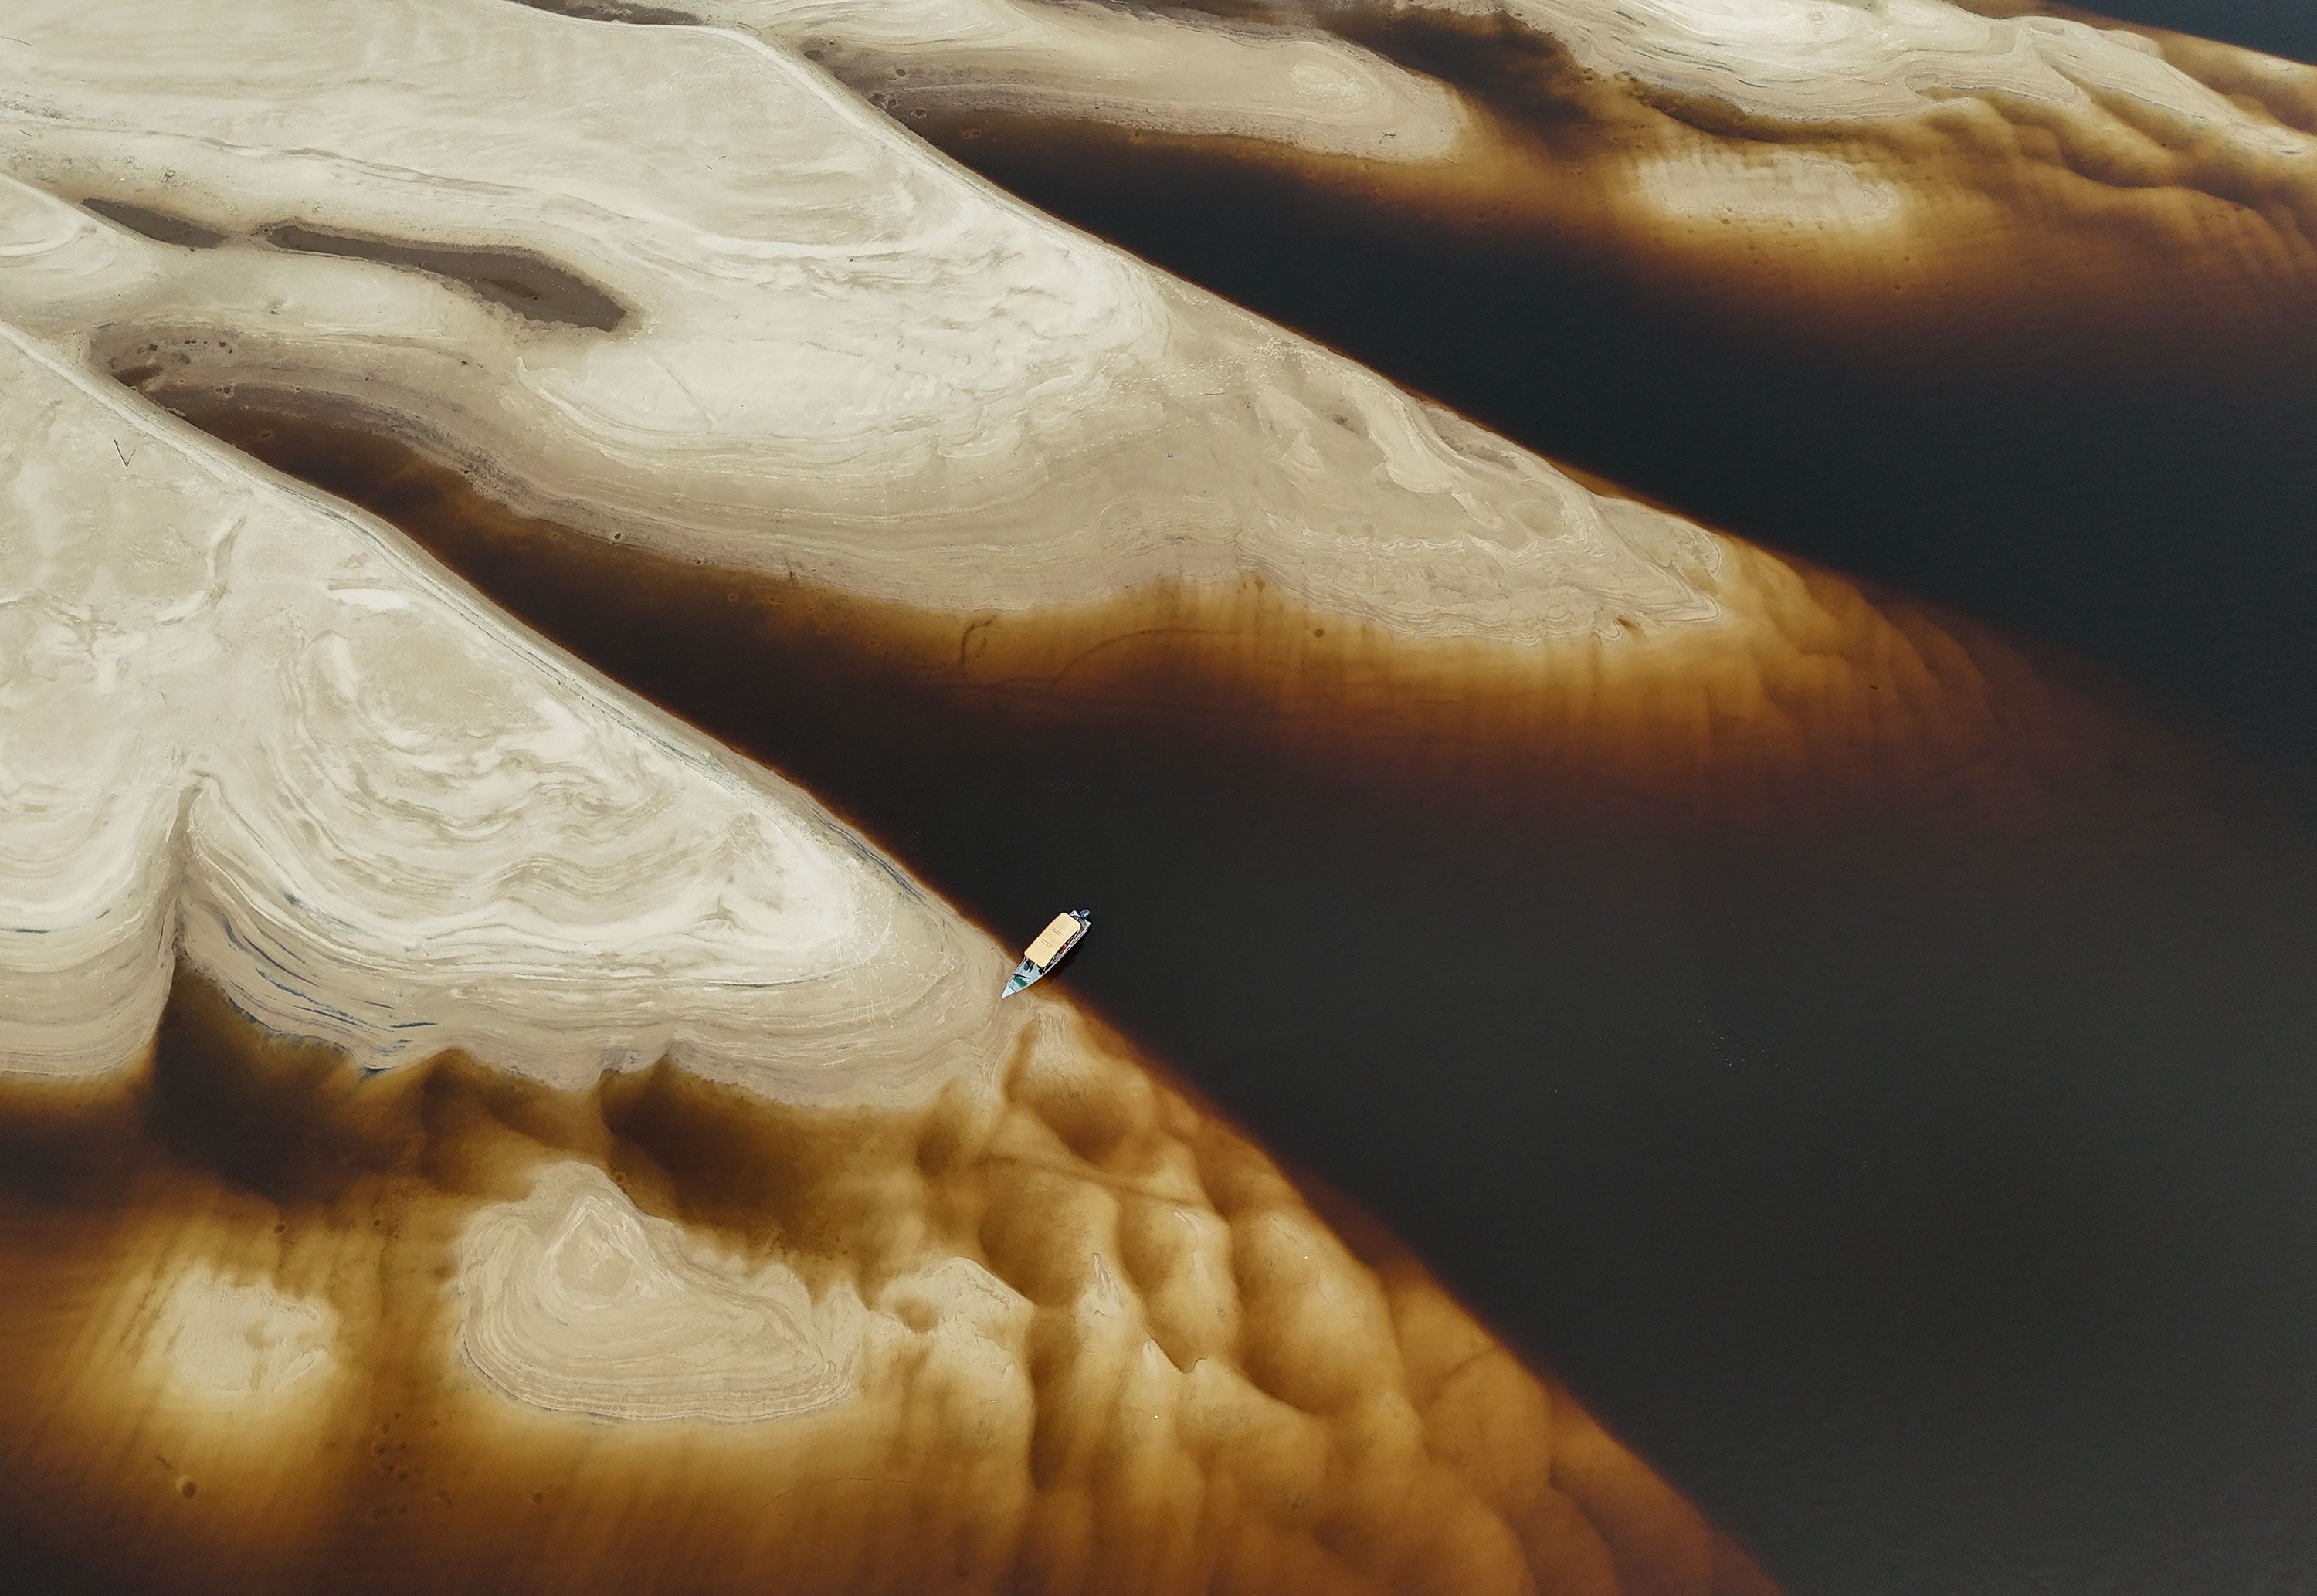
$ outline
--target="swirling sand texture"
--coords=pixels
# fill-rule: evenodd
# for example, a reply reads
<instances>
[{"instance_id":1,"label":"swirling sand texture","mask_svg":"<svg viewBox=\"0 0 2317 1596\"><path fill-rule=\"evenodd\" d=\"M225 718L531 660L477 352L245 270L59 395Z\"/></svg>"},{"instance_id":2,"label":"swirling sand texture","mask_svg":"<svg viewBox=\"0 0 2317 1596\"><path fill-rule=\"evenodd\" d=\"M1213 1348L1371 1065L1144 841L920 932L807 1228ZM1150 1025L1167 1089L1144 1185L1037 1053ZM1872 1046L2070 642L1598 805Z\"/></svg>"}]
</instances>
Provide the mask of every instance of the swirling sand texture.
<instances>
[{"instance_id":1,"label":"swirling sand texture","mask_svg":"<svg viewBox=\"0 0 2317 1596\"><path fill-rule=\"evenodd\" d=\"M1329 355L1049 221L956 170L808 67L728 31L581 23L496 0L406 0L360 8L272 4L228 31L181 6L124 0L103 18L57 5L25 20L0 142L9 169L66 196L166 213L231 240L197 250L103 224L50 239L9 314L85 339L114 365L351 408L473 465L506 494L573 521L693 556L947 609L1096 601L1159 579L1212 584L1251 573L1315 605L1409 632L1535 640L1712 624L1719 542L1674 517L1614 515L1568 477ZM610 330L522 316L407 258L411 250L532 250L629 312ZM312 248L315 236L386 243L402 262ZM128 71L112 40L124 24L145 40ZM357 76L366 92L352 99L311 87ZM265 245L287 223L300 248ZM540 85L565 109L541 114Z\"/></svg>"},{"instance_id":2,"label":"swirling sand texture","mask_svg":"<svg viewBox=\"0 0 2317 1596\"><path fill-rule=\"evenodd\" d=\"M1693 767L1716 745L1751 744L1787 771L1903 767L1909 738L1983 750L2009 736L1978 662L1935 625L1892 628L1857 596L1651 506L1594 492L1543 461L982 187L770 46L721 31L581 22L507 4L415 1L308 28L296 6L271 7L228 41L171 7L152 13L152 71L125 78L103 38L59 6L25 34L49 69L19 85L25 109L0 124L13 165L55 192L18 198L30 219L10 312L181 406L282 409L394 432L560 527L930 617L937 647L963 661L961 632L998 644L990 619L1063 620L1022 647L1034 661L1174 638L1203 670L1237 648L1278 665L1365 638L1360 657L1275 673L1288 681L1369 681L1340 704L1437 724L1437 705L1516 697L1520 740L1642 748L1642 763ZM580 113L533 115L543 85L612 85ZM371 87L359 108L304 86L359 70ZM1395 638L1481 646L1469 659L1395 653ZM1251 584L1283 605L1251 629L1234 618Z\"/></svg>"},{"instance_id":3,"label":"swirling sand texture","mask_svg":"<svg viewBox=\"0 0 2317 1596\"><path fill-rule=\"evenodd\" d=\"M546 1408L633 1419L691 1418L745 1424L842 1404L850 1395L860 1303L847 1291L819 1316L796 1276L775 1262L755 1268L703 1255L675 1224L640 1215L620 1190L593 1167L574 1164L551 1168L524 1201L484 1209L462 1238L458 1290L464 1303L460 1347L476 1368L512 1396Z\"/></svg>"},{"instance_id":4,"label":"swirling sand texture","mask_svg":"<svg viewBox=\"0 0 2317 1596\"><path fill-rule=\"evenodd\" d=\"M632 501L650 486L690 536L737 544L735 483L794 491L795 555L861 584L906 567L970 592L1104 591L1116 571L1060 558L1062 545L1164 562L1167 540L1049 522L1034 557L998 558L953 522L917 529L811 508L893 477L889 505L939 504L941 415L986 427L988 477L1017 496L1047 468L1020 440L1104 419L1105 383L1162 419L1185 383L1309 420L1234 355L1214 367L1126 360L1170 302L1229 354L1258 332L939 168L805 73L735 38L678 35L640 80L633 37L508 5L381 8L370 57L313 58L316 12L263 13L233 46L163 8L141 67L89 61L78 112L14 120L10 159L49 183L105 174L112 218L8 182L0 277L0 836L7 1105L0 1233L13 1263L0 1431L12 1536L87 1573L183 1589L997 1591L1751 1591L1759 1576L1668 1490L1380 1240L1346 1244L1257 1151L1045 994L997 1005L1006 955L792 789L515 629L376 521L255 467L108 380L91 334L153 341L156 306L237 361L259 343L382 395L405 354L466 396L415 383L430 413L546 441ZM1608 510L1535 461L1480 446L1353 369L1274 338L1269 357L1341 387L1383 432L1346 479L1433 529L1328 545L1317 580L1493 627L1595 629L1611 609L1707 625L1715 544L1696 530ZM624 194L622 223L587 193L674 102L601 94L684 67L735 91L685 100L803 138L786 160ZM888 280L880 314L995 287L1026 308L957 333L957 384L906 376L926 345L845 310L852 252ZM516 66L585 108L469 138L455 111ZM747 331L767 307L803 352L828 306L824 388L765 382ZM276 113L362 103L407 164L327 153L328 117L277 139ZM246 77L228 94L175 89L168 29ZM96 103L139 75L139 107L183 95L181 129L158 136ZM151 240L171 202L251 243ZM441 201L479 219L447 235L389 210ZM717 246L679 216L707 194L732 229ZM514 166L413 174L470 144ZM781 237L745 236L779 183ZM535 272L523 248L596 238ZM690 173L713 145L671 126ZM72 40L62 7L26 27Z\"/></svg>"},{"instance_id":5,"label":"swirling sand texture","mask_svg":"<svg viewBox=\"0 0 2317 1596\"><path fill-rule=\"evenodd\" d=\"M135 1057L150 1030L177 942L251 1013L291 1034L327 1038L374 1066L457 1046L562 1081L670 1051L805 1091L921 1069L947 1046L991 1037L998 957L783 787L552 661L361 519L244 468L4 332L9 666L0 678L8 748L5 1052L14 1068L61 1073L112 1068ZM864 1009L891 1021L890 1047L860 1031Z\"/></svg>"},{"instance_id":6,"label":"swirling sand texture","mask_svg":"<svg viewBox=\"0 0 2317 1596\"><path fill-rule=\"evenodd\" d=\"M793 789L520 629L380 520L253 464L111 379L184 405L376 430L556 548L618 547L880 616L912 668L1069 676L1098 699L1134 638L1289 662L1282 715L1453 717L1473 681L1496 683L1467 732L1592 751L1642 723L1692 767L1793 743L1800 777L1924 750L2009 790L2020 666L1670 513L1605 492L1006 197L937 156L793 51L856 76L904 65L933 100L1293 147L1298 158L1411 169L1477 147L1476 114L1436 83L1316 25L1040 6L756 7L747 32L597 22L497 0L273 1L252 8L38 3L9 15L0 75L0 1235L17 1282L0 1317L0 1477L20 1536L104 1576L228 1590L1752 1592L1762 1577L1667 1487L1353 1217L1331 1226L1257 1150L1051 994L997 1003L1007 955ZM1877 32L1840 5L1733 39L1720 9L1535 6L1523 15L1591 65L1775 117L1911 118L1950 92L2062 108L2128 101L2250 183L2297 137L2099 35L1898 8ZM1904 180L1809 153L1765 175L1686 145L1630 179L1664 217L1887 229L1916 202Z\"/></svg>"},{"instance_id":7,"label":"swirling sand texture","mask_svg":"<svg viewBox=\"0 0 2317 1596\"><path fill-rule=\"evenodd\" d=\"M1391 4L1215 4L1203 22L1103 9L1105 33L1033 61L962 46L962 35L1007 31L993 19L836 5L801 8L743 0L680 0L656 12L816 46L835 71L967 160L1015 179L1061 157L1044 142L1096 139L1111 171L1186 157L1271 168L1359 203L1543 253L1608 251L1655 294L1784 317L1805 343L1883 324L1962 326L1993 311L2029 306L2090 337L2139 315L2151 271L2193 272L2205 293L2254 325L2286 330L2305 317L2317 271L2307 240L2317 201L2317 70L2255 52L2016 0L1823 0L1725 4L1677 0L1403 0ZM1098 104L1052 89L1130 48L1159 49L1161 29L1194 28L1222 42L1331 43L1360 64L1360 81L1453 92L1455 140L1443 152L1427 108L1355 155L1277 128L1206 129L1121 85ZM1076 9L1018 0L1020 13L1048 20Z\"/></svg>"}]
</instances>

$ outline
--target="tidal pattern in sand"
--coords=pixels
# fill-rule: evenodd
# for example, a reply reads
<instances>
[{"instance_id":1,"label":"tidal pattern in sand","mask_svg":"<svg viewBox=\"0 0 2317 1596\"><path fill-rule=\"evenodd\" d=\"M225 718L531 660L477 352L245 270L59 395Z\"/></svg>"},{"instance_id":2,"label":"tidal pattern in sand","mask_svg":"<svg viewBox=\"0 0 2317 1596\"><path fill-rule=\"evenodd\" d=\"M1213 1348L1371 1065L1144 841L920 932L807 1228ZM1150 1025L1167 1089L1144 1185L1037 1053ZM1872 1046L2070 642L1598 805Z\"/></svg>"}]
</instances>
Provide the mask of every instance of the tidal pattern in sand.
<instances>
[{"instance_id":1,"label":"tidal pattern in sand","mask_svg":"<svg viewBox=\"0 0 2317 1596\"><path fill-rule=\"evenodd\" d=\"M2310 1228L2310 655L2299 634L2317 74L2224 45L1984 4L1213 6L392 4L361 16L279 0L238 22L125 0L11 19L0 149L7 431L0 594L6 1314L0 1518L27 1589L416 1590L2238 1591L2308 1578ZM1100 916L1065 983L997 1005L1012 943L1069 901Z\"/></svg>"}]
</instances>

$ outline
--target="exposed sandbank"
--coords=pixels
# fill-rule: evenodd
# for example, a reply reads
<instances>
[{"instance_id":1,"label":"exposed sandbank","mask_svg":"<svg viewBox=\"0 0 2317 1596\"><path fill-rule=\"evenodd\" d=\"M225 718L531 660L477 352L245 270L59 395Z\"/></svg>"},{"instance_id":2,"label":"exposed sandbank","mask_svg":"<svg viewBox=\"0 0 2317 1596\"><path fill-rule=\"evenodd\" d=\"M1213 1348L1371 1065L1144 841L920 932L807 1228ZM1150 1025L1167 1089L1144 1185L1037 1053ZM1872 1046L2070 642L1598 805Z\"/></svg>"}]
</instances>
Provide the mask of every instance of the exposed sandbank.
<instances>
[{"instance_id":1,"label":"exposed sandbank","mask_svg":"<svg viewBox=\"0 0 2317 1596\"><path fill-rule=\"evenodd\" d=\"M236 31L164 6L130 61L60 10L26 22L49 110L9 118L0 201L0 514L4 1029L12 1366L0 1432L21 1529L107 1575L247 1591L451 1589L1102 1590L1754 1592L1760 1577L1674 1495L1382 1243L1340 1240L1255 1149L1050 994L996 1004L1005 954L789 787L526 635L368 516L254 467L108 379L114 364L374 403L558 504L601 497L618 532L899 602L1045 604L1159 579L1211 586L1257 573L1391 632L1536 641L1720 627L1718 540L1668 517L1618 507L1355 370L997 200L797 67L726 34L634 34L479 4L268 10ZM1161 494L1168 440L1202 474ZM505 84L557 85L557 115ZM705 177L723 138L755 156Z\"/></svg>"},{"instance_id":2,"label":"exposed sandbank","mask_svg":"<svg viewBox=\"0 0 2317 1596\"><path fill-rule=\"evenodd\" d=\"M2065 6L1784 1L1739 7L1669 0L1484 0L1384 4L1214 4L1206 20L1103 10L1103 41L1062 46L1058 22L1075 8L1017 4L1005 14L1056 26L1050 57L997 63L965 40L998 23L861 5L793 6L755 0L681 0L654 14L746 30L787 45L837 40L823 58L845 79L971 162L984 161L977 138L1008 147L1063 128L1097 135L1080 158L1132 165L1167 155L1267 165L1453 226L1480 216L1544 249L1580 244L1619 251L1669 294L1688 276L1784 300L1808 337L1812 312L1936 321L2019 303L2095 320L2143 310L2152 273L2187 270L2255 324L2303 315L2317 275L2306 237L2317 207L2317 70L2227 45L2120 24ZM1364 59L1363 78L1452 93L1460 118L1454 147L1437 151L1431 119L1413 116L1371 150L1337 149L1284 127L1202 125L1122 81L1102 100L1031 93L1024 85L1090 72L1127 37L1153 56L1179 49L1186 30L1212 48L1266 34L1278 44L1319 37Z\"/></svg>"},{"instance_id":3,"label":"exposed sandbank","mask_svg":"<svg viewBox=\"0 0 2317 1596\"><path fill-rule=\"evenodd\" d=\"M9 313L122 368L168 361L182 377L351 402L473 468L515 502L718 564L801 575L865 595L953 609L1089 602L1160 580L1210 584L1252 574L1317 607L1409 633L1532 640L1714 623L1719 540L1674 518L1615 513L1558 472L1320 351L1042 218L950 165L810 67L731 32L584 23L491 0L403 0L318 25L300 4L270 5L227 38L175 5L135 13L146 47L124 73L110 31L62 11L27 23L16 113L0 118L0 157L56 194L162 210L228 239L204 250L166 245L89 215L43 222L40 270L19 274ZM434 270L263 245L282 226L437 253L528 250L632 312L610 331L519 317ZM357 103L301 90L358 72L369 86ZM536 92L548 83L584 112L539 116Z\"/></svg>"}]
</instances>

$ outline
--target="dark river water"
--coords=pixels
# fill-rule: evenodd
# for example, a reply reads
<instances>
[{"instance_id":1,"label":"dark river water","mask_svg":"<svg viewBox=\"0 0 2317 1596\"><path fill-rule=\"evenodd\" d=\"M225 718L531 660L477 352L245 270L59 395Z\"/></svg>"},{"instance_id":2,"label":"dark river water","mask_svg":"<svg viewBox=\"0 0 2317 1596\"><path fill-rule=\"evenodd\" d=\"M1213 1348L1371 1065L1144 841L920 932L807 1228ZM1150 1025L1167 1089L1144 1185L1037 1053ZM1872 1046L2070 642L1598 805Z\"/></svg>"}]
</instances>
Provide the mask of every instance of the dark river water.
<instances>
[{"instance_id":1,"label":"dark river water","mask_svg":"<svg viewBox=\"0 0 2317 1596\"><path fill-rule=\"evenodd\" d=\"M1104 915L1070 981L1284 1146L1371 1202L1502 1325L1538 1351L1800 1596L1985 1592L2194 1593L2317 1592L2317 646L2304 615L2317 568L2317 341L2251 337L2190 278L2149 283L2150 317L2088 341L2029 295L1935 349L1810 340L1653 291L1599 254L1493 227L1379 226L1389 209L1278 172L1162 149L1095 161L1040 137L962 138L948 147L1032 201L1435 395L1547 454L1604 472L1721 527L1942 602L2113 669L2135 706L2207 743L2224 777L2184 798L2152 771L2010 834L1888 813L1824 829L1436 824L1362 798L1133 749L1007 752L992 768L969 736L930 736L904 757L953 801L870 818L872 829L999 923L1031 926L1047 899L1093 902ZM2142 0L2121 13L2317 57L2316 12L2268 0ZM1021 782L1072 804L1036 846L993 858L987 839ZM1246 959L1215 960L1202 931L1222 904L1275 920Z\"/></svg>"},{"instance_id":2,"label":"dark river water","mask_svg":"<svg viewBox=\"0 0 2317 1596\"><path fill-rule=\"evenodd\" d=\"M2111 0L2096 9L2116 18L2221 40L2301 61L2317 61L2317 11L2298 0Z\"/></svg>"}]
</instances>

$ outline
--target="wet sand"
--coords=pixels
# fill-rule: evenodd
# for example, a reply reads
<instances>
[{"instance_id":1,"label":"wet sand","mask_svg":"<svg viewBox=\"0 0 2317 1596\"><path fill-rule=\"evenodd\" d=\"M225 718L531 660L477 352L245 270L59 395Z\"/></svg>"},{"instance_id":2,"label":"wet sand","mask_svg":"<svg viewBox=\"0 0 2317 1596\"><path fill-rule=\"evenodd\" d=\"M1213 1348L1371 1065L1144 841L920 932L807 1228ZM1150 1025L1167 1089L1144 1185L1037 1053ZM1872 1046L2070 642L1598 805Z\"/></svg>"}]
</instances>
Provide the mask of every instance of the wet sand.
<instances>
[{"instance_id":1,"label":"wet sand","mask_svg":"<svg viewBox=\"0 0 2317 1596\"><path fill-rule=\"evenodd\" d=\"M260 467L5 328L15 527L5 693L11 737L8 1083L28 1190L10 1222L25 1288L0 1317L18 1378L0 1401L6 1502L99 1574L241 1590L684 1588L1315 1592L1587 1591L1737 1596L1761 1587L1747 1559L1367 1225L1331 1226L1244 1136L1151 1072L1055 987L1001 1003L1006 954L805 795L531 637L388 528ZM184 1049L172 967L216 987ZM394 1476L391 1501L369 1499L350 1476L374 1467ZM381 1379L406 1399L380 1414L362 1398Z\"/></svg>"},{"instance_id":2,"label":"wet sand","mask_svg":"<svg viewBox=\"0 0 2317 1596\"><path fill-rule=\"evenodd\" d=\"M549 637L808 785L1000 936L1025 936L1062 902L1092 904L1097 928L1062 978L1287 1155L1371 1205L1509 1337L1537 1352L1795 1592L1909 1591L1919 1581L2120 1580L2141 1591L2241 1586L2317 1556L2272 1510L2317 1475L2279 1409L2317 1278L2296 1239L2317 1212L2292 1128L2317 1119L2297 1059L2317 1033L2317 1004L2290 975L2313 949L2301 895L2316 877L2308 843L2277 812L2232 808L2207 762L2027 671L2023 655L1964 626L1973 668L2003 682L1989 702L2046 705L1964 750L1936 717L1828 718L1847 738L1745 735L1742 717L1702 742L1686 713L1566 751L1510 736L1483 691L1402 703L1406 682L1332 698L1265 606L1107 630L1126 640L1082 664L1087 633L884 615L581 539L513 516L404 450L175 395L206 426L387 516Z\"/></svg>"},{"instance_id":3,"label":"wet sand","mask_svg":"<svg viewBox=\"0 0 2317 1596\"><path fill-rule=\"evenodd\" d=\"M503 1344L477 1342L496 1291L474 1254L570 1185L598 1194L544 1257L511 1260L581 1308L630 1230L675 1235L704 1288L793 1267L828 1315L830 1280L872 1283L910 1250L920 1228L894 1205L897 1176L948 1190L923 1220L962 1234L1017 1286L1018 1317L1076 1291L1089 1216L1118 1217L1133 1274L1156 1285L1180 1265L1169 1155L1187 1151L1242 1228L1232 1269L1255 1280L1275 1229L1278 1301L1258 1286L1232 1333L1254 1378L1308 1402L1347 1369L1371 1385L1378 1369L1355 1312L1297 1357L1270 1338L1318 1303L1286 1306L1323 1261L1296 1246L1279 1178L1253 1149L1173 1089L1058 1073L1024 1049L1005 1072L1016 1123L988 1143L944 1101L899 1112L783 1106L671 1065L561 1091L445 1055L403 1072L358 1074L335 1051L268 1037L197 978L174 990L148 1061L98 1088L13 1086L0 1096L0 1234L17 1287L0 1332L15 1378L0 1389L0 1528L13 1551L7 1589L61 1592L747 1590L1367 1589L1377 1511L1330 1528L1318 1505L1405 1440L1237 1396L1165 1310L1181 1279L1153 1294L1154 1326L1202 1386L1179 1415L1153 1413L1131 1445L1087 1424L1122 1370L1104 1365L1100 1321L1069 1327L1042 1314L1019 1413L988 1398L971 1344L934 1338L872 1392L771 1425L734 1423L729 1391L685 1422L622 1423L501 1389ZM1524 1536L1537 1574L1571 1590L1767 1592L1767 1586L1562 1395L1540 1388L1454 1312L1394 1244L1353 1217L1345 1234L1380 1286L1427 1407L1426 1437L1530 1498ZM1387 1578L1394 1589L1458 1591L1498 1579L1521 1545L1455 1547L1466 1513L1423 1471L1402 1478L1433 1519ZM1550 1449L1520 1462L1502 1443L1516 1430Z\"/></svg>"},{"instance_id":4,"label":"wet sand","mask_svg":"<svg viewBox=\"0 0 2317 1596\"><path fill-rule=\"evenodd\" d=\"M589 663L801 782L1008 942L1067 902L1095 905L1098 930L1063 979L1290 1158L1357 1195L1801 1596L1934 1589L2267 1590L2317 1570L2306 1326L2317 1302L2308 903L2317 856L2303 821L2175 736L2133 723L2070 664L1841 576L1740 551L1758 627L1648 654L1399 638L1318 615L1262 584L1143 590L1082 610L935 613L645 554L507 513L398 446L262 409L297 396L157 392L223 436L396 522L488 596ZM1937 227L1882 228L1880 189L1828 176L1842 138L1753 153L1817 178L1850 233L1638 223L1626 195L1556 175L1627 163L1630 139L1749 139L1697 106L1613 115L1551 58L1449 29L1368 31L1392 58L1454 80L1494 118L1495 156L1460 177L988 116L910 122L1014 188L1506 430L1708 521L2104 657L2173 725L2220 724L2300 762L2317 682L2296 617L2309 476L2306 263L2225 197L2187 192L2056 206L2053 175L1892 167L1938 197ZM640 1210L749 1240L812 1226L844 1193L782 1180L830 1127L773 1123L666 1071L560 1095L442 1061L354 1088L340 1059L262 1042L196 985L180 984L149 1073L103 1101L11 1101L8 1239L43 1307L11 1323L26 1381L8 1415L16 1533L78 1578L157 1583L192 1543L220 1588L683 1583L666 1523L850 1583L943 1589L935 1564L838 1562L879 1540L977 1577L997 1566L971 1508L890 1509L867 1466L765 1516L772 1478L676 1445L594 1453L458 1434L473 1410L442 1398L433 1291L460 1250L452 1222L575 1150L613 1172ZM323 1324L361 1324L376 1351L344 1404L307 1413L336 1473L253 1499L218 1487L248 1461L121 1452L122 1403L83 1359L161 1344L185 1368L297 1389ZM514 254L408 255L379 237L325 232L275 240L450 279L530 319L604 326L617 299ZM1060 1513L1021 1566L1055 1585L1087 1582L1086 1525ZM174 1275L136 1322L73 1317L144 1262ZM285 1266L329 1282L328 1312L255 1290ZM1630 1535L1625 1558L1703 1546L1687 1519ZM1061 1102L1056 1133L1100 1162L1116 1143ZM1130 1511L1114 1532L1163 1552L1178 1525ZM1708 196L1764 194L1707 160ZM529 1380L517 1334L497 1378Z\"/></svg>"}]
</instances>

